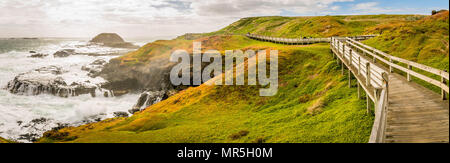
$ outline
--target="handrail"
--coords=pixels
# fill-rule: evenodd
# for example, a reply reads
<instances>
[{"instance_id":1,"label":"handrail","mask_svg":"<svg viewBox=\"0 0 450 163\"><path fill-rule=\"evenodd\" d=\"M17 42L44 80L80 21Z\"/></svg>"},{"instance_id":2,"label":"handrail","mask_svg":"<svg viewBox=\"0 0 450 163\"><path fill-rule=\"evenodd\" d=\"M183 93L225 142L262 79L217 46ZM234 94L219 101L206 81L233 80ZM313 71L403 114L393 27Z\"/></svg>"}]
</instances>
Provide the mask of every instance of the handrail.
<instances>
[{"instance_id":1,"label":"handrail","mask_svg":"<svg viewBox=\"0 0 450 163\"><path fill-rule=\"evenodd\" d=\"M387 73L383 73L384 86L381 90L381 91L378 103L374 103L377 105L375 112L375 118L371 134L369 141L369 143L383 143L385 138L385 136L387 116L388 93L388 85L389 81Z\"/></svg>"},{"instance_id":2,"label":"handrail","mask_svg":"<svg viewBox=\"0 0 450 163\"><path fill-rule=\"evenodd\" d=\"M304 44L323 43L327 43L331 42L331 37L323 38L309 38L305 39L301 38L284 38L265 36L248 33L244 36L246 36L250 38L259 40L272 42L286 44ZM366 39L375 37L377 35L362 35L358 36L354 36L348 37L357 40L366 40Z\"/></svg>"},{"instance_id":3,"label":"handrail","mask_svg":"<svg viewBox=\"0 0 450 163\"><path fill-rule=\"evenodd\" d=\"M350 66L355 66L359 72L363 71L364 73L360 74L365 78L367 84L365 85L369 85L375 88L381 88L382 86L383 81L382 77L382 73L385 72L384 68L371 62L369 58L365 56L358 53L358 52L351 49L351 46L347 46L350 44L345 44L344 41L339 41L344 39L342 39L333 37L331 43L332 48L336 48L338 52L343 54L342 58L348 60Z\"/></svg>"},{"instance_id":4,"label":"handrail","mask_svg":"<svg viewBox=\"0 0 450 163\"><path fill-rule=\"evenodd\" d=\"M445 99L445 92L449 93L449 88L444 80L449 80L449 73L442 70L437 69L390 55L374 48L357 41L358 40L362 40L376 36L373 35L349 37L314 38L308 39L299 39L279 38L267 36L261 36L248 33L246 36L253 39L258 39L264 41L271 41L277 43L293 44L302 43L330 42L331 49L338 59L341 60L342 67L342 71L344 74L344 64L348 67L350 76L352 71L360 84L358 84L358 96L359 94L359 85L364 89L369 100L373 100L375 105L375 118L370 137L369 143L380 143L384 142L386 129L387 114L387 110L389 102L389 73L392 73L394 68L407 73L407 78L409 82L412 76L413 76L432 84L441 88L442 97ZM412 70L412 66L441 77L441 81L436 80ZM377 60L389 66L389 70L382 65L384 64L376 64ZM393 62L393 60L406 65L409 67L406 68ZM368 112L369 110L369 101L368 102ZM352 83L350 79L348 83Z\"/></svg>"},{"instance_id":5,"label":"handrail","mask_svg":"<svg viewBox=\"0 0 450 163\"><path fill-rule=\"evenodd\" d=\"M420 69L443 77L447 80L449 80L449 73L445 72L445 71L434 68L421 64L411 61L397 57L393 56L374 48L366 45L362 43L357 41L350 38L348 38L348 40L359 45L371 50L375 53L377 53L383 56L384 57L391 59L393 61L397 61Z\"/></svg>"},{"instance_id":6,"label":"handrail","mask_svg":"<svg viewBox=\"0 0 450 163\"><path fill-rule=\"evenodd\" d=\"M246 34L246 36L251 38L258 39L266 41L266 40L269 41L280 43L293 44L304 44L317 43L326 42L330 42L330 38L306 38L308 39L298 38L293 39L291 38L282 38L276 37L264 36L252 34Z\"/></svg>"},{"instance_id":7,"label":"handrail","mask_svg":"<svg viewBox=\"0 0 450 163\"><path fill-rule=\"evenodd\" d=\"M448 93L449 87L445 84L445 79L448 79L448 73L444 71L433 68L417 63L389 55L374 48L361 43L351 38L345 37L333 37L330 44L333 51L340 60L350 69L356 69L354 73L358 74L357 78L361 85L367 93L368 97L374 101L375 107L375 118L370 138L369 143L380 143L384 142L386 129L387 109L389 101L389 80L388 74L393 72L393 68L406 72L408 81L410 81L412 75L413 76L432 84L441 88L442 97L445 99L445 92ZM441 77L441 81L437 80L414 71L410 68L413 66L419 68L419 69ZM393 62L396 61L408 65L407 68ZM379 61L384 64L377 64L377 61ZM389 70L383 66L389 66ZM369 89L366 87L371 87L374 89ZM361 83L365 79L365 83Z\"/></svg>"},{"instance_id":8,"label":"handrail","mask_svg":"<svg viewBox=\"0 0 450 163\"><path fill-rule=\"evenodd\" d=\"M349 41L348 43L354 47L379 60L390 67L390 68L392 72L392 68L395 68L404 72L407 73L408 79L410 82L410 76L413 76L418 78L424 81L434 85L440 88L444 91L448 93L449 93L449 88L446 84L442 82L414 71L413 72L412 67L415 67L419 69L439 76L443 79L440 80L446 79L447 81L449 78L449 73L444 71L421 64L403 59L393 56L359 42L354 40L350 38L345 38ZM391 61L397 61L404 64L408 65L408 68L406 68ZM361 46L365 48L362 48L356 45L356 44ZM389 61L383 58L384 57L389 59ZM373 52L371 52L365 49L368 49L372 51ZM382 57L378 56L381 55Z\"/></svg>"},{"instance_id":9,"label":"handrail","mask_svg":"<svg viewBox=\"0 0 450 163\"><path fill-rule=\"evenodd\" d=\"M352 68L358 80L369 98L367 100L373 99L375 106L375 118L370 137L369 143L381 143L385 140L386 120L386 112L388 105L388 85L389 81L388 76L389 72L379 65L375 64L371 59L366 56L361 54L353 49L355 47L360 47L351 42L347 41L348 38L336 38L332 37L331 40L331 47L338 57L343 63L346 62L346 66L348 66L349 72ZM368 52L367 50L363 49L364 54Z\"/></svg>"}]
</instances>

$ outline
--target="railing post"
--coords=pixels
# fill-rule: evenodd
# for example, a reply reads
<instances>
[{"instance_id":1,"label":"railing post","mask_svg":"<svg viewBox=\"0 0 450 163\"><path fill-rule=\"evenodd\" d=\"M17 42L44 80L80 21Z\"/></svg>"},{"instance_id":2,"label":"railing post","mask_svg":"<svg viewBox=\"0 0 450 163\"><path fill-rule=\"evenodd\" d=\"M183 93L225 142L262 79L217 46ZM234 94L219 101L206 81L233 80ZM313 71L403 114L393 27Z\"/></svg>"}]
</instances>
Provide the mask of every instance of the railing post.
<instances>
[{"instance_id":1,"label":"railing post","mask_svg":"<svg viewBox=\"0 0 450 163\"><path fill-rule=\"evenodd\" d=\"M333 42L330 42L330 49L333 49ZM333 54L333 60L334 58L334 52ZM331 39L332 39L332 38L331 37Z\"/></svg>"},{"instance_id":2,"label":"railing post","mask_svg":"<svg viewBox=\"0 0 450 163\"><path fill-rule=\"evenodd\" d=\"M338 56L339 54L339 42L338 42L335 40L334 44L336 45L332 47L334 48L336 52L335 56L336 54L337 63L340 64L339 61L340 61Z\"/></svg>"},{"instance_id":3,"label":"railing post","mask_svg":"<svg viewBox=\"0 0 450 163\"><path fill-rule=\"evenodd\" d=\"M446 94L445 90L441 88L441 94L442 100L447 100ZM441 81L446 87L447 85L447 84L444 77L442 75L441 77ZM442 70L445 72L447 72L447 70Z\"/></svg>"},{"instance_id":4,"label":"railing post","mask_svg":"<svg viewBox=\"0 0 450 163\"><path fill-rule=\"evenodd\" d=\"M407 77L407 81L410 82L411 80L411 76L409 71L413 70L412 69L412 67L408 62L407 69L408 67Z\"/></svg>"},{"instance_id":5,"label":"railing post","mask_svg":"<svg viewBox=\"0 0 450 163\"><path fill-rule=\"evenodd\" d=\"M379 108L378 107L378 102L380 97L379 96L379 91L380 93L379 89L375 88L374 91L374 109L376 113Z\"/></svg>"},{"instance_id":6,"label":"railing post","mask_svg":"<svg viewBox=\"0 0 450 163\"><path fill-rule=\"evenodd\" d=\"M376 63L376 59L375 55L377 55L375 49L372 49L372 52L374 56L372 56L373 58L373 63Z\"/></svg>"},{"instance_id":7,"label":"railing post","mask_svg":"<svg viewBox=\"0 0 450 163\"><path fill-rule=\"evenodd\" d=\"M393 73L393 67L390 65L394 63L393 62L392 57L389 57L389 63L390 61L389 69L390 73Z\"/></svg>"},{"instance_id":8,"label":"railing post","mask_svg":"<svg viewBox=\"0 0 450 163\"><path fill-rule=\"evenodd\" d=\"M342 51L343 60L345 60L345 44L346 43L342 42L342 49L343 53Z\"/></svg>"},{"instance_id":9,"label":"railing post","mask_svg":"<svg viewBox=\"0 0 450 163\"><path fill-rule=\"evenodd\" d=\"M358 55L358 75L360 75L361 69L360 55L359 57Z\"/></svg>"},{"instance_id":10,"label":"railing post","mask_svg":"<svg viewBox=\"0 0 450 163\"><path fill-rule=\"evenodd\" d=\"M360 87L361 87L359 83L357 81L357 85L358 99L362 98L361 97L361 92Z\"/></svg>"},{"instance_id":11,"label":"railing post","mask_svg":"<svg viewBox=\"0 0 450 163\"><path fill-rule=\"evenodd\" d=\"M368 61L366 64L366 86L369 86L370 84L371 77L370 76L370 64Z\"/></svg>"},{"instance_id":12,"label":"railing post","mask_svg":"<svg viewBox=\"0 0 450 163\"><path fill-rule=\"evenodd\" d=\"M383 81L385 85L386 93L386 98L387 102L386 100L386 105L388 104L389 92L389 75L383 72L382 75Z\"/></svg>"},{"instance_id":13,"label":"railing post","mask_svg":"<svg viewBox=\"0 0 450 163\"><path fill-rule=\"evenodd\" d=\"M366 93L366 105L367 109L366 107L367 111L367 114L370 115L371 113L370 107L370 103L371 99L369 97L368 93Z\"/></svg>"},{"instance_id":14,"label":"railing post","mask_svg":"<svg viewBox=\"0 0 450 163\"><path fill-rule=\"evenodd\" d=\"M335 40L336 48L338 49L336 49L338 53L340 52L339 49L340 48L339 44L340 44L338 40L336 38Z\"/></svg>"},{"instance_id":15,"label":"railing post","mask_svg":"<svg viewBox=\"0 0 450 163\"><path fill-rule=\"evenodd\" d=\"M353 65L352 64L352 49L349 49L349 66Z\"/></svg>"},{"instance_id":16,"label":"railing post","mask_svg":"<svg viewBox=\"0 0 450 163\"><path fill-rule=\"evenodd\" d=\"M350 89L351 87L351 72L349 67L348 72L348 83Z\"/></svg>"},{"instance_id":17,"label":"railing post","mask_svg":"<svg viewBox=\"0 0 450 163\"><path fill-rule=\"evenodd\" d=\"M342 55L341 66L341 74L344 75L344 68L345 54L345 46L343 42L340 42L341 45L342 43L342 52L341 57Z\"/></svg>"}]
</instances>

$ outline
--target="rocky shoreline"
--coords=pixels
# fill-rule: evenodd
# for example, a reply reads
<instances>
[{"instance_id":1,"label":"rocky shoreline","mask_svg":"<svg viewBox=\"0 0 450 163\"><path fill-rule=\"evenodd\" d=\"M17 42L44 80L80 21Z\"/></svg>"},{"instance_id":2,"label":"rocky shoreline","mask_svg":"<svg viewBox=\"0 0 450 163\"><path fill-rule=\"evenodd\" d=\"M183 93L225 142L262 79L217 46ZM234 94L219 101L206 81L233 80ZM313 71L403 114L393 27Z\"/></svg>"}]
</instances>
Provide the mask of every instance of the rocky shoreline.
<instances>
[{"instance_id":1,"label":"rocky shoreline","mask_svg":"<svg viewBox=\"0 0 450 163\"><path fill-rule=\"evenodd\" d=\"M140 97L137 99L136 103L129 111L129 113L133 114L161 101L162 101L173 95L178 91L184 89L180 87L175 87L171 84L169 76L170 67L158 68L154 67L153 68L151 64L147 65L143 65L127 66L121 65L119 60L112 59L109 63L105 64L102 70L97 74L109 82L102 85L102 88L112 91L119 95L129 93L141 93Z\"/></svg>"},{"instance_id":2,"label":"rocky shoreline","mask_svg":"<svg viewBox=\"0 0 450 163\"><path fill-rule=\"evenodd\" d=\"M49 94L61 97L65 97L76 96L84 94L91 94L92 97L96 97L98 91L105 97L115 96L112 91L102 88L102 85L112 85L105 83L93 83L88 80L81 82L76 82L68 83L60 76L67 72L60 67L50 65L48 66L39 68L18 75L6 85L5 89L6 89L11 93L21 95L32 95ZM112 33L102 33L93 38L87 46L94 44L98 44L102 46L117 45L124 45L122 46L111 46L113 47L135 49L139 47L127 42L125 42L119 35ZM129 50L120 52L106 53L80 53L73 49L63 49L54 53L52 57L59 58L63 58L75 55L100 56L119 56L127 53ZM81 70L86 71L88 76L92 78L96 78L108 62L103 59L98 59L90 64L82 66ZM40 58L47 57L49 54L44 54L34 51L30 51L31 58ZM130 91L118 91L118 95L122 95Z\"/></svg>"},{"instance_id":3,"label":"rocky shoreline","mask_svg":"<svg viewBox=\"0 0 450 163\"><path fill-rule=\"evenodd\" d=\"M177 93L178 92L174 90L166 91L162 90L164 91L146 91L141 94L133 108L129 110L129 113L133 114L139 111L141 111L150 106L165 100L171 96Z\"/></svg>"},{"instance_id":4,"label":"rocky shoreline","mask_svg":"<svg viewBox=\"0 0 450 163\"><path fill-rule=\"evenodd\" d=\"M89 95L92 97L115 97L122 96L126 94L139 94L135 104L129 107L127 111L102 112L93 114L73 124L69 124L55 119L37 116L36 118L28 120L19 120L16 125L23 131L20 135L16 135L15 140L22 142L34 142L46 131L90 123L98 122L108 117L128 117L150 106L166 99L175 94L177 90L181 90L188 87L173 87L170 82L169 73L172 65L168 64L168 60L162 59L153 63L132 66L126 65L122 65L118 58L109 60L109 61L99 56L119 56L125 54L125 51L132 51L130 49L117 53L80 53L77 48L59 50L51 55L42 53L35 51L29 51L29 58L44 59L51 59L50 57L62 59L70 59L71 56L80 55L99 57L90 63L79 64L80 68L76 72L72 66L65 67L59 64L43 66L39 68L35 68L29 71L18 74L6 84L1 87L12 94L26 96L37 96L45 94L63 98L70 98L83 95ZM136 46L129 46L129 43L119 41L103 42L99 39L94 38L87 46L94 44L104 46L126 45L119 48L136 48ZM80 74L80 70L86 73L82 78L75 77ZM76 45L81 49L85 45Z\"/></svg>"},{"instance_id":5,"label":"rocky shoreline","mask_svg":"<svg viewBox=\"0 0 450 163\"><path fill-rule=\"evenodd\" d=\"M84 94L91 94L92 97L96 97L99 90L105 97L114 94L110 91L101 89L100 86L92 83L88 80L83 82L74 82L70 84L65 82L61 75L67 72L60 67L54 66L49 66L40 68L24 73L17 75L13 80L8 83L5 89L13 94L24 95L32 95L34 96L42 94L49 94L61 97L65 97L78 96Z\"/></svg>"},{"instance_id":6,"label":"rocky shoreline","mask_svg":"<svg viewBox=\"0 0 450 163\"><path fill-rule=\"evenodd\" d=\"M68 72L57 66L49 66L43 67L19 74L3 88L13 94L22 95L30 95L34 96L42 94L48 94L66 98L85 94L89 94L93 97L100 96L108 97L119 96L130 93L136 93L141 94L135 105L130 108L129 113L133 114L144 109L149 106L166 99L180 90L187 88L189 86L173 86L170 81L169 75L171 68L174 64L169 62L166 58L155 60L151 63L138 65L122 65L119 58L109 60L109 62L103 59L98 59L91 63L81 67L81 71L86 71L88 76L92 78L101 77L107 81L103 83L93 83L89 80L78 82L67 83L61 76ZM95 45L125 48L139 48L130 43L126 42L118 35L114 33L102 33L90 40L88 45ZM93 53L80 53L73 49L61 49L52 55L56 58L63 58L75 55L102 56L107 56L111 55L118 56L125 54L126 52L101 54ZM40 58L47 57L49 54L44 54L34 51L30 51L31 58ZM125 117L124 113L117 113L117 117Z\"/></svg>"}]
</instances>

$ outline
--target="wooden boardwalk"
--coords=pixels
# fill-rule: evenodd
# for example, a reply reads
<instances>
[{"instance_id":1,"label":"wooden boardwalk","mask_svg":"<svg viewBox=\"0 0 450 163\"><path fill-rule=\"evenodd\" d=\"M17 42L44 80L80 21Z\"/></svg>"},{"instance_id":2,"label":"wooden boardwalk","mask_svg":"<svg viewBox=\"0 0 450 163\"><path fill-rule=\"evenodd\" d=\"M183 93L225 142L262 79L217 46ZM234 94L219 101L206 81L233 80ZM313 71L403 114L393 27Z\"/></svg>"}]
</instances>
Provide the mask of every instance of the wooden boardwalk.
<instances>
[{"instance_id":1,"label":"wooden boardwalk","mask_svg":"<svg viewBox=\"0 0 450 163\"><path fill-rule=\"evenodd\" d=\"M333 55L341 66L343 75L347 67L349 79L349 86L351 86L352 76L358 81L358 96L361 96L361 90L365 91L367 102L367 109L368 113L372 112L370 101L373 101L375 118L369 142L374 143L449 143L449 103L446 97L449 91L449 87L446 82L449 80L449 73L444 70L440 70L390 55L369 46L363 44L357 41L374 37L372 36L339 37L311 40L295 40L283 38L277 38L248 34L247 37L258 40L291 45L301 43L317 43L329 40ZM430 90L412 81L412 77L419 79L441 89L441 95ZM393 72L397 71L406 74L405 77ZM440 81L435 78L436 76L440 77Z\"/></svg>"},{"instance_id":2,"label":"wooden boardwalk","mask_svg":"<svg viewBox=\"0 0 450 163\"><path fill-rule=\"evenodd\" d=\"M257 35L248 33L246 36L252 39L258 40L261 41L277 43L291 45L301 45L319 43L329 43L331 40L331 38L284 38L267 36ZM360 36L357 36L349 37L355 40L366 40L366 39L375 37L375 35L364 35Z\"/></svg>"},{"instance_id":3,"label":"wooden boardwalk","mask_svg":"<svg viewBox=\"0 0 450 163\"><path fill-rule=\"evenodd\" d=\"M392 143L430 143L449 142L449 105L448 101L443 101L440 95L412 82L408 82L405 77L393 73L389 76L388 107L387 112L386 135L385 142Z\"/></svg>"}]
</instances>

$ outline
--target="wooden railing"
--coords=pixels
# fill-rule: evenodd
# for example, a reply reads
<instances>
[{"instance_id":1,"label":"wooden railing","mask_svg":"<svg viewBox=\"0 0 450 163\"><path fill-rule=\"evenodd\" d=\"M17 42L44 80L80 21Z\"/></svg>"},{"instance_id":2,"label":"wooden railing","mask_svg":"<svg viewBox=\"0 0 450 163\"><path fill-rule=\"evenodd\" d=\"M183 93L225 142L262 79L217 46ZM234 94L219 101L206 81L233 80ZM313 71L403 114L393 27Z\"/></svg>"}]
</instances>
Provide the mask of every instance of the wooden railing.
<instances>
[{"instance_id":1,"label":"wooden railing","mask_svg":"<svg viewBox=\"0 0 450 163\"><path fill-rule=\"evenodd\" d=\"M383 142L386 125L386 113L388 101L388 87L389 83L388 74L389 72L381 65L374 63L373 60L363 53L354 50L355 48L348 42L348 38L334 37L331 40L331 48L334 53L341 62L343 69L344 65L349 69L349 77L350 77L352 71L358 82L358 87L362 87L366 93L367 97L367 108L370 113L369 100L372 100L375 106L375 118L369 142L373 143L378 142ZM350 83L351 79L352 78L348 78ZM360 94L358 89L358 95Z\"/></svg>"},{"instance_id":2,"label":"wooden railing","mask_svg":"<svg viewBox=\"0 0 450 163\"><path fill-rule=\"evenodd\" d=\"M403 59L390 55L357 41L353 38L333 37L331 40L331 49L342 62L342 67L345 65L348 69L354 73L359 83L363 87L368 97L375 103L375 118L369 143L380 143L384 141L385 137L387 109L389 100L388 93L389 89L389 79L388 74L393 73L395 68L405 73L408 81L411 81L411 75L426 82L435 85L441 89L442 97L445 101L446 95L449 91L449 88L445 81L449 79L449 73L444 70L440 70L414 62ZM440 77L441 81L431 78L430 74ZM416 71L411 68L416 67ZM407 65L404 67L400 64Z\"/></svg>"},{"instance_id":3,"label":"wooden railing","mask_svg":"<svg viewBox=\"0 0 450 163\"><path fill-rule=\"evenodd\" d=\"M383 84L383 88L382 88L378 99L381 100L374 103L378 106L376 106L374 123L372 127L371 135L369 141L369 143L380 143L384 142L386 129L387 119L388 98L388 81L389 81L387 73L383 73L383 77L384 81Z\"/></svg>"},{"instance_id":4,"label":"wooden railing","mask_svg":"<svg viewBox=\"0 0 450 163\"><path fill-rule=\"evenodd\" d=\"M246 34L247 37L258 40L263 41L278 43L291 45L304 44L324 43L329 43L331 40L331 38L285 38L266 36L258 35L247 33L249 34ZM356 36L350 37L356 40L365 40L369 38L375 37L375 35L363 35L359 36Z\"/></svg>"},{"instance_id":5,"label":"wooden railing","mask_svg":"<svg viewBox=\"0 0 450 163\"><path fill-rule=\"evenodd\" d=\"M317 38L307 39L294 39L255 35L253 34L246 34L247 37L258 40L284 44L308 44L324 42L330 42L331 49L338 62L342 65L342 72L344 75L344 67L347 67L349 71L349 85L351 88L351 74L353 73L358 82L358 97L361 95L360 90L361 86L366 93L367 101L367 109L370 113L370 100L373 101L375 108L375 118L369 142L372 143L379 143L384 142L386 127L387 111L389 100L389 74L394 72L395 69L405 73L408 81L412 81L410 77L415 77L440 88L441 90L442 99L445 100L446 96L449 92L449 86L446 84L449 79L449 73L444 70L441 70L393 56L359 42L359 40L365 40L376 36L373 35L348 37ZM436 79L440 77L440 81ZM429 76L434 75L434 77Z\"/></svg>"},{"instance_id":6,"label":"wooden railing","mask_svg":"<svg viewBox=\"0 0 450 163\"><path fill-rule=\"evenodd\" d=\"M442 99L446 100L446 94L449 93L449 86L446 84L449 79L449 73L444 70L441 70L434 68L421 64L390 55L383 52L372 47L362 44L362 43L350 38L346 38L348 44L367 55L371 56L374 63L381 61L385 65L389 66L389 72L393 72L395 68L400 71L405 73L408 81L411 81L411 75L417 78L440 88L441 90ZM432 78L422 72L429 72L430 74L437 75L440 79L440 81ZM423 70L420 72L413 70L413 67L419 70ZM407 65L404 67L400 64Z\"/></svg>"},{"instance_id":7,"label":"wooden railing","mask_svg":"<svg viewBox=\"0 0 450 163\"><path fill-rule=\"evenodd\" d=\"M322 43L326 43L330 42L330 38L308 38L304 39L294 38L283 38L267 36L264 36L252 34L247 34L246 36L250 38L262 41L272 42L276 43L289 44L305 44Z\"/></svg>"}]
</instances>

